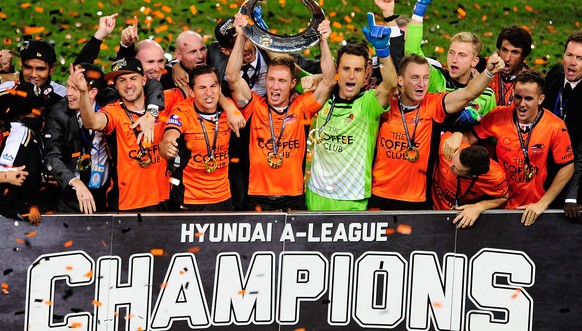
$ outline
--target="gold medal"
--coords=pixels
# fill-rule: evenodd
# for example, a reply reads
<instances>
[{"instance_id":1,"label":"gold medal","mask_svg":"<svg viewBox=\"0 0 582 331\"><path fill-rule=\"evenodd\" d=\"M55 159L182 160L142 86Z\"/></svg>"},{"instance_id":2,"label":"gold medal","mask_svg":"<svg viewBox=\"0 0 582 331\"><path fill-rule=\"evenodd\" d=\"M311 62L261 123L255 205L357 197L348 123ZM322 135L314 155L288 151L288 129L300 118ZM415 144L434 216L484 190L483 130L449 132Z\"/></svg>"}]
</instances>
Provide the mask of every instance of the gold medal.
<instances>
[{"instance_id":1,"label":"gold medal","mask_svg":"<svg viewBox=\"0 0 582 331\"><path fill-rule=\"evenodd\" d=\"M312 129L309 133L308 138L311 143L315 145L315 144L319 144L323 142L324 138L324 134L323 134L316 128L317 129Z\"/></svg>"},{"instance_id":2,"label":"gold medal","mask_svg":"<svg viewBox=\"0 0 582 331\"><path fill-rule=\"evenodd\" d=\"M524 174L527 182L531 181L535 175L535 171L533 166L530 164L525 164L524 167Z\"/></svg>"},{"instance_id":3,"label":"gold medal","mask_svg":"<svg viewBox=\"0 0 582 331\"><path fill-rule=\"evenodd\" d=\"M214 158L210 158L210 156L205 162L205 168L206 172L210 173L214 172L217 168L217 162Z\"/></svg>"},{"instance_id":4,"label":"gold medal","mask_svg":"<svg viewBox=\"0 0 582 331\"><path fill-rule=\"evenodd\" d=\"M418 148L414 146L411 146L406 149L404 156L405 159L410 162L414 162L418 160L420 156L420 154Z\"/></svg>"},{"instance_id":5,"label":"gold medal","mask_svg":"<svg viewBox=\"0 0 582 331\"><path fill-rule=\"evenodd\" d=\"M84 154L80 156L79 157L77 161L77 166L80 172L81 171L86 171L91 169L91 158L89 154Z\"/></svg>"},{"instance_id":6,"label":"gold medal","mask_svg":"<svg viewBox=\"0 0 582 331\"><path fill-rule=\"evenodd\" d=\"M277 153L269 152L267 156L267 162L270 167L277 169L277 168L281 167L281 166L283 162L283 156L281 153Z\"/></svg>"},{"instance_id":7,"label":"gold medal","mask_svg":"<svg viewBox=\"0 0 582 331\"><path fill-rule=\"evenodd\" d=\"M149 154L150 153L139 151L137 155L137 159L138 163L142 168L146 168L151 165L152 162L151 157Z\"/></svg>"}]
</instances>

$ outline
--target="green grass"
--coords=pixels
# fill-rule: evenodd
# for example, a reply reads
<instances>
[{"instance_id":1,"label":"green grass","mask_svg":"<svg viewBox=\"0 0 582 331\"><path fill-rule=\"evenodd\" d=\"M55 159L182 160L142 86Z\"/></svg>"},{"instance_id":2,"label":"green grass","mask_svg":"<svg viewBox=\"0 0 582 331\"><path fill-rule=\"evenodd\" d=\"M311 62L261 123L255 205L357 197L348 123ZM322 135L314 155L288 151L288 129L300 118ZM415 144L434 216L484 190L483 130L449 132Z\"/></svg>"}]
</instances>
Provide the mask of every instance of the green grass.
<instances>
[{"instance_id":1,"label":"green grass","mask_svg":"<svg viewBox=\"0 0 582 331\"><path fill-rule=\"evenodd\" d=\"M33 35L54 42L61 61L52 79L62 82L66 79L68 66L82 47L84 41L91 37L96 29L99 17L98 12L107 15L115 12L119 13L116 30L107 39L99 63L108 71L119 41L120 32L136 14L139 19L140 38L155 38L169 53L173 53L173 43L177 34L184 29L199 31L211 41L216 20L234 14L237 10L234 0L196 1L177 0L163 3L159 0L59 1L38 1L20 2L5 0L0 6L0 36L3 42L2 48L16 49L22 35L27 27L37 28ZM501 27L512 24L526 27L531 31L535 47L528 59L529 66L542 72L559 61L563 52L564 41L571 32L582 30L576 18L582 17L582 11L575 0L549 1L508 0L503 2L476 0L470 2L446 0L436 0L429 8L425 21L425 34L426 44L423 48L426 55L445 62L446 56L436 50L447 49L448 37L460 31L472 31L481 37L484 44L482 55L488 56L495 48L496 37ZM366 21L366 12L371 11L379 13L372 0L319 0L328 16L335 15L330 21L339 23L342 27L332 27L337 35L332 51L338 48L340 40L359 40L363 39L360 29ZM306 25L310 13L298 0L266 0L262 2L265 13L265 21L280 34L293 34ZM396 12L410 15L414 2L401 1L396 4ZM459 13L459 7L467 14L463 18ZM314 50L309 56L318 56ZM151 24L145 21L151 16Z\"/></svg>"}]
</instances>

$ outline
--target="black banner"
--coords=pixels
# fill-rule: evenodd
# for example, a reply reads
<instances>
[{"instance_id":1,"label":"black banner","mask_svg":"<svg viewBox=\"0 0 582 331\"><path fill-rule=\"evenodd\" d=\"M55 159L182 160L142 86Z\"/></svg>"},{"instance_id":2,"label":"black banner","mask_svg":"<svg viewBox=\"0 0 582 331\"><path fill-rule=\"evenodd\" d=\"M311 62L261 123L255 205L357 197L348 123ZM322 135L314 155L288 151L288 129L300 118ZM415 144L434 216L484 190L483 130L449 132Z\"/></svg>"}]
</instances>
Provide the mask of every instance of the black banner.
<instances>
[{"instance_id":1,"label":"black banner","mask_svg":"<svg viewBox=\"0 0 582 331\"><path fill-rule=\"evenodd\" d=\"M582 278L581 224L566 219L561 212L548 211L530 228L519 223L521 213L503 212L484 213L471 229L457 230L451 221L455 214L451 212L390 213L386 212L348 213L288 213L100 215L95 216L65 215L45 216L39 228L0 217L2 288L0 307L1 330L182 330L205 329L230 330L487 330L549 330L579 330L582 323L582 294L577 282Z\"/></svg>"}]
</instances>

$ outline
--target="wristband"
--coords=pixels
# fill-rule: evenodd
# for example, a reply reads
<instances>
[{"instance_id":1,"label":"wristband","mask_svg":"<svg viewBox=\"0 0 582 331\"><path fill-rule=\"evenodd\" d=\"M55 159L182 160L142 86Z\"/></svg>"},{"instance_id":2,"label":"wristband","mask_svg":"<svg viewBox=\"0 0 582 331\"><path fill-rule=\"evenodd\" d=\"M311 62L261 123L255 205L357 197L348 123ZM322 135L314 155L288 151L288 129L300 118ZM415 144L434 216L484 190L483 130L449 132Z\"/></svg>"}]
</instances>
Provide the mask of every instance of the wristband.
<instances>
[{"instance_id":1,"label":"wristband","mask_svg":"<svg viewBox=\"0 0 582 331\"><path fill-rule=\"evenodd\" d=\"M386 48L380 49L375 48L376 54L378 57L379 58L385 58L389 56L390 56L390 49L389 44Z\"/></svg>"},{"instance_id":2,"label":"wristband","mask_svg":"<svg viewBox=\"0 0 582 331\"><path fill-rule=\"evenodd\" d=\"M394 14L388 17L384 17L384 22L388 23L391 22L401 16L398 14Z\"/></svg>"},{"instance_id":3,"label":"wristband","mask_svg":"<svg viewBox=\"0 0 582 331\"><path fill-rule=\"evenodd\" d=\"M484 72L487 77L491 79L494 77L493 73L492 73L486 68Z\"/></svg>"}]
</instances>

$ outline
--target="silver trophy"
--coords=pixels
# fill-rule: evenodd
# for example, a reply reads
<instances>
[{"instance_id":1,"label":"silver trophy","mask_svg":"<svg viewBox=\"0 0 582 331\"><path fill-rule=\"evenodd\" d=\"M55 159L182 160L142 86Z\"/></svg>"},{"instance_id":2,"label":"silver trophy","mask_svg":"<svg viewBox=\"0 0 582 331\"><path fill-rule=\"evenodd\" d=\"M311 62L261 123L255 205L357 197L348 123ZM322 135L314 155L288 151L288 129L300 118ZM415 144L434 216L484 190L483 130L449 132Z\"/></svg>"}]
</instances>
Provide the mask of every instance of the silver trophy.
<instances>
[{"instance_id":1,"label":"silver trophy","mask_svg":"<svg viewBox=\"0 0 582 331\"><path fill-rule=\"evenodd\" d=\"M276 35L262 28L257 22L253 14L253 9L263 0L249 0L242 5L240 9L240 13L249 17L253 20L253 24L246 25L243 29L244 33L256 46L271 51L281 53L298 53L310 48L320 40L320 35L317 30L320 23L326 18L323 10L316 1L310 0L302 0L302 3L311 11L311 17L309 26L303 31L296 35L288 36Z\"/></svg>"}]
</instances>

